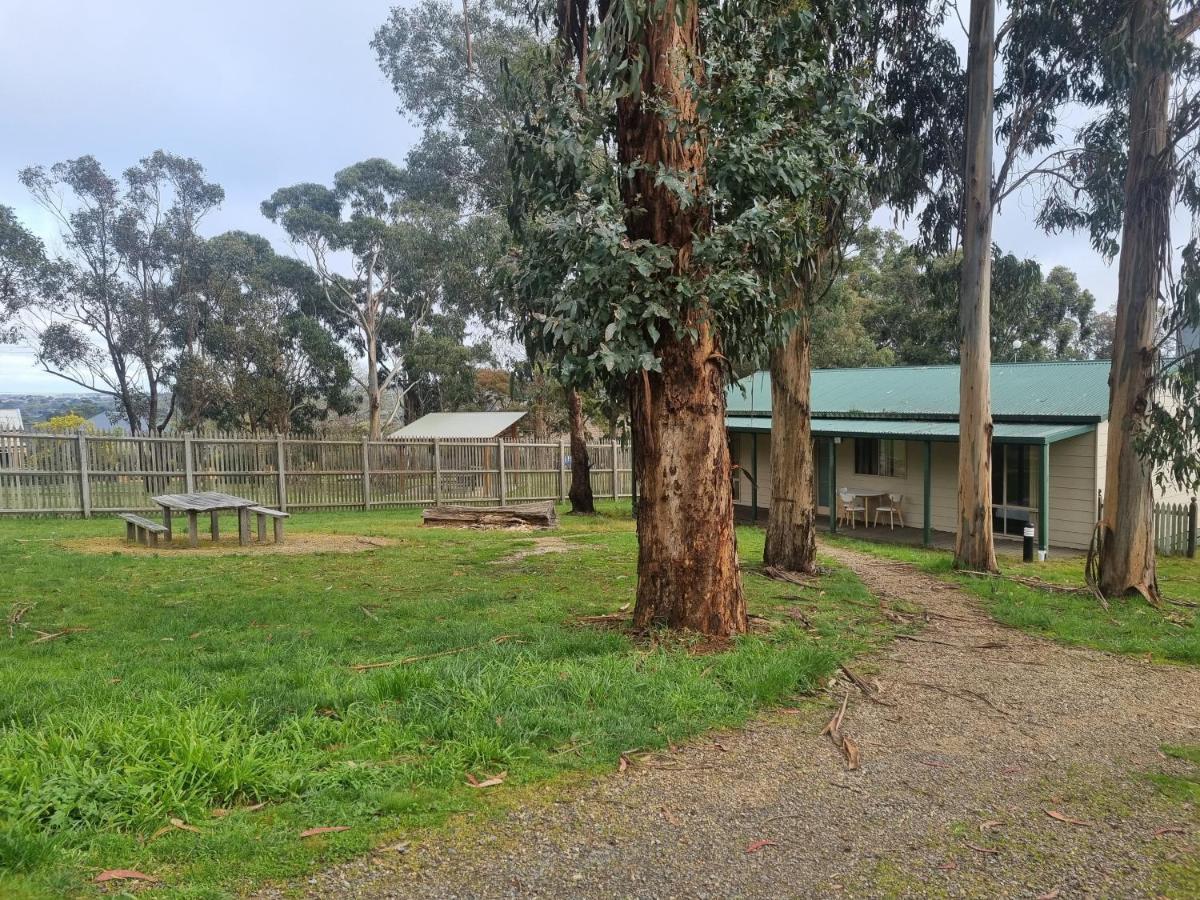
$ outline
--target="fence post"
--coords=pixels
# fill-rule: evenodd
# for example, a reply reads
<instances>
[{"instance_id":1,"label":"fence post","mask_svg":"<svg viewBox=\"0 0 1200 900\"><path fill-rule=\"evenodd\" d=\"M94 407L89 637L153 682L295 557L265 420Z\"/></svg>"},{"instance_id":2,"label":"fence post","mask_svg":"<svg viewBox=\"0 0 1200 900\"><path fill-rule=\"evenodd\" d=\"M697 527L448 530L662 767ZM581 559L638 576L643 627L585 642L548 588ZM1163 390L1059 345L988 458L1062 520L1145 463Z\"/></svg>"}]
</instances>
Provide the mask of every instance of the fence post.
<instances>
[{"instance_id":1,"label":"fence post","mask_svg":"<svg viewBox=\"0 0 1200 900\"><path fill-rule=\"evenodd\" d=\"M194 492L194 467L193 438L191 433L187 432L184 436L184 457L185 479L185 492L190 493Z\"/></svg>"},{"instance_id":2,"label":"fence post","mask_svg":"<svg viewBox=\"0 0 1200 900\"><path fill-rule=\"evenodd\" d=\"M612 498L615 502L619 497L618 484L618 442L615 437L611 439L612 463Z\"/></svg>"},{"instance_id":3,"label":"fence post","mask_svg":"<svg viewBox=\"0 0 1200 900\"><path fill-rule=\"evenodd\" d=\"M504 448L504 442L502 438L497 438L498 459L499 503L501 506L505 505L506 499L505 469Z\"/></svg>"},{"instance_id":4,"label":"fence post","mask_svg":"<svg viewBox=\"0 0 1200 900\"><path fill-rule=\"evenodd\" d=\"M1188 516L1188 531L1186 549L1187 558L1195 558L1196 553L1197 533L1197 499L1194 495L1190 500Z\"/></svg>"},{"instance_id":5,"label":"fence post","mask_svg":"<svg viewBox=\"0 0 1200 900\"><path fill-rule=\"evenodd\" d=\"M560 437L559 442L558 467L558 500L560 503L565 501L566 497L566 457L565 440Z\"/></svg>"},{"instance_id":6,"label":"fence post","mask_svg":"<svg viewBox=\"0 0 1200 900\"><path fill-rule=\"evenodd\" d=\"M364 510L369 510L371 503L370 465L369 458L369 437L365 435L362 439L362 484L363 506Z\"/></svg>"},{"instance_id":7,"label":"fence post","mask_svg":"<svg viewBox=\"0 0 1200 900\"><path fill-rule=\"evenodd\" d=\"M279 511L287 512L287 504L286 481L285 464L286 454L283 434L278 432L276 436L277 496L277 504Z\"/></svg>"},{"instance_id":8,"label":"fence post","mask_svg":"<svg viewBox=\"0 0 1200 900\"><path fill-rule=\"evenodd\" d=\"M441 448L440 439L434 437L434 474L435 478L434 491L434 496L435 506L440 506L442 494L441 463Z\"/></svg>"},{"instance_id":9,"label":"fence post","mask_svg":"<svg viewBox=\"0 0 1200 900\"><path fill-rule=\"evenodd\" d=\"M78 437L78 447L80 470L81 512L84 518L91 518L91 500L89 466L87 439L86 434L80 430Z\"/></svg>"}]
</instances>

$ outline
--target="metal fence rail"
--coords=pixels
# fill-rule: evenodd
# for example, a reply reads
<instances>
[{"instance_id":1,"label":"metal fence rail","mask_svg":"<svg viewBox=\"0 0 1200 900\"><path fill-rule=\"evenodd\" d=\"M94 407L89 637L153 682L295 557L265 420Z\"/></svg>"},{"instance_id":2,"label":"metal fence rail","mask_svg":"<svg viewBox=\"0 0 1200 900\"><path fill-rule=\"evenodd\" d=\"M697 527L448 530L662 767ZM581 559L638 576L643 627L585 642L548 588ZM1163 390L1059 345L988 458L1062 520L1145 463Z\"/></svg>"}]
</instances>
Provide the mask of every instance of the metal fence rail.
<instances>
[{"instance_id":1,"label":"metal fence rail","mask_svg":"<svg viewBox=\"0 0 1200 900\"><path fill-rule=\"evenodd\" d=\"M453 439L387 440L305 438L230 433L136 437L107 434L58 435L0 431L0 514L83 515L156 509L150 498L156 494L209 490L249 497L282 510L363 509L456 503L500 503L531 500L565 500L570 480L570 454L565 441L551 443ZM614 441L589 444L592 489L598 498L630 497L632 486L630 449Z\"/></svg>"}]
</instances>

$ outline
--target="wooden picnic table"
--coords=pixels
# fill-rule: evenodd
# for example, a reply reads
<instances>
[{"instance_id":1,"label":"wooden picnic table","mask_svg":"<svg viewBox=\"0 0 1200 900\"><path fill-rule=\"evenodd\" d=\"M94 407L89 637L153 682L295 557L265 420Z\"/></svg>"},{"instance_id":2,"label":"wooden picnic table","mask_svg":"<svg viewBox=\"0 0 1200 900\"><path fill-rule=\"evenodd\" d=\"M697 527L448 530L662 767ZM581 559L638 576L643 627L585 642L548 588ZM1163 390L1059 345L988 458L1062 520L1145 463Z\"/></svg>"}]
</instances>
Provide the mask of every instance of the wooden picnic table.
<instances>
[{"instance_id":1,"label":"wooden picnic table","mask_svg":"<svg viewBox=\"0 0 1200 900\"><path fill-rule=\"evenodd\" d=\"M163 510L163 523L166 530L165 538L169 544L172 538L172 514L178 512L186 514L188 525L188 545L193 548L198 547L198 519L200 512L210 513L211 537L214 542L219 541L219 514L223 511L235 511L238 519L239 544L245 546L250 541L250 508L257 505L257 501L218 492L205 491L192 493L159 495L152 498Z\"/></svg>"}]
</instances>

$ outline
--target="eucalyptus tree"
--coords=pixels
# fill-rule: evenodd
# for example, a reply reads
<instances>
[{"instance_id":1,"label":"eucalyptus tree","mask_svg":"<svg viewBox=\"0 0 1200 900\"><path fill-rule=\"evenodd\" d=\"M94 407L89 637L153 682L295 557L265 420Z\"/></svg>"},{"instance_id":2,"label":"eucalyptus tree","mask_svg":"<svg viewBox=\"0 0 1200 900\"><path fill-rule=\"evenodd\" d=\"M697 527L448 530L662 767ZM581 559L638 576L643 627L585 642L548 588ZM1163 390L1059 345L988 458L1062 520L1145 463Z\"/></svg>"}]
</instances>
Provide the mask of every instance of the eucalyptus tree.
<instances>
[{"instance_id":1,"label":"eucalyptus tree","mask_svg":"<svg viewBox=\"0 0 1200 900\"><path fill-rule=\"evenodd\" d=\"M177 406L183 426L195 429L210 421L224 428L275 432L308 431L328 416L352 411L349 389L351 370L345 351L335 336L313 313L319 301L319 286L311 269L298 260L277 254L265 238L242 232L229 232L206 241L195 268L196 317L186 324L188 342L179 360L176 381Z\"/></svg>"},{"instance_id":2,"label":"eucalyptus tree","mask_svg":"<svg viewBox=\"0 0 1200 900\"><path fill-rule=\"evenodd\" d=\"M19 332L15 323L22 309L34 302L43 283L48 262L43 243L19 221L13 209L0 204L0 343L19 341Z\"/></svg>"},{"instance_id":3,"label":"eucalyptus tree","mask_svg":"<svg viewBox=\"0 0 1200 900\"><path fill-rule=\"evenodd\" d=\"M746 629L746 614L735 548L724 411L731 356L762 359L790 324L773 260L792 257L821 213L811 194L829 165L840 165L846 120L862 113L833 83L808 92L832 102L811 104L800 116L788 97L808 80L830 79L814 11L793 5L757 2L664 4L637 0L626 4L576 5L573 52L587 46L583 79L551 56L533 78L509 80L515 99L508 108L525 109L509 124L514 181L510 220L517 243L506 272L527 336L571 378L599 382L629 396L635 472L639 488L637 626L669 625L723 636ZM787 121L777 127L774 116L788 110Z\"/></svg>"},{"instance_id":4,"label":"eucalyptus tree","mask_svg":"<svg viewBox=\"0 0 1200 900\"><path fill-rule=\"evenodd\" d=\"M991 573L998 570L993 539L991 452L993 428L990 405L991 340L990 335L991 253L994 121L995 0L971 0L967 73L967 95L962 239L963 249L959 303L959 425L955 567Z\"/></svg>"},{"instance_id":5,"label":"eucalyptus tree","mask_svg":"<svg viewBox=\"0 0 1200 900\"><path fill-rule=\"evenodd\" d=\"M457 197L478 228L490 228L506 241L508 228L502 214L510 187L504 133L496 127L498 117L508 101L503 89L506 73L521 72L548 41L523 2L508 0L481 0L458 9L446 0L424 0L413 7L394 7L371 41L380 66L400 99L400 111L413 117L425 130L417 146L409 153L408 168L431 196ZM572 480L569 494L574 512L594 512L580 388L590 387L565 381L560 375L568 402L572 461ZM508 319L507 310L496 309L497 319ZM565 25L570 14L560 16Z\"/></svg>"},{"instance_id":6,"label":"eucalyptus tree","mask_svg":"<svg viewBox=\"0 0 1200 900\"><path fill-rule=\"evenodd\" d=\"M116 400L134 432L161 432L174 413L172 388L178 344L171 337L176 323L188 319L193 291L192 270L200 241L197 230L202 218L223 200L223 190L205 178L203 167L193 160L157 151L114 179L92 156L22 170L19 178L58 228L63 251L38 268L23 290L16 339L33 348L37 362L47 371L71 383Z\"/></svg>"},{"instance_id":7,"label":"eucalyptus tree","mask_svg":"<svg viewBox=\"0 0 1200 900\"><path fill-rule=\"evenodd\" d=\"M1007 4L1004 20L997 26L994 0L972 0L968 26L968 70L961 167L958 176L944 180L920 214L921 231L929 246L944 250L957 238L963 249L959 297L960 423L956 565L972 569L995 569L990 502L991 473L990 354L991 223L996 208L1022 190L1055 179L1069 148L1062 145L1063 116L1094 99L1094 72L1106 55L1103 38L1105 3L1035 3L1022 0ZM1001 61L1001 79L996 81L995 60Z\"/></svg>"},{"instance_id":8,"label":"eucalyptus tree","mask_svg":"<svg viewBox=\"0 0 1200 900\"><path fill-rule=\"evenodd\" d=\"M942 196L960 163L960 143L953 131L961 106L961 73L953 45L941 35L943 5L922 0L830 0L814 4L813 40L826 49L820 79L809 78L800 68L777 98L769 119L781 130L791 127L813 107L830 101L853 104L855 113L842 117L840 134L833 135L827 163L808 185L805 201L816 213L793 246L780 259L776 271L789 320L795 323L770 356L772 395L772 500L763 560L781 568L810 572L816 568L814 456L809 413L814 316L822 329L829 320L822 309L839 272L844 249L875 207L885 203L902 212L912 212L919 200Z\"/></svg>"},{"instance_id":9,"label":"eucalyptus tree","mask_svg":"<svg viewBox=\"0 0 1200 900\"><path fill-rule=\"evenodd\" d=\"M1200 205L1200 96L1200 51L1194 39L1200 24L1200 4L1153 0L1109 0L1073 5L1072 27L1046 31L1034 37L1060 52L1077 46L1082 35L1103 44L1103 52L1092 59L1088 99L1096 114L1078 133L1078 143L1064 151L1053 168L1051 193L1039 216L1048 229L1086 228L1097 250L1119 258L1117 307L1114 332L1103 515L1098 525L1095 582L1105 596L1137 592L1155 602L1159 595L1154 554L1153 511L1155 477L1194 488L1200 485L1200 383L1196 375L1194 346L1180 359L1172 359L1167 346L1179 333L1200 324L1198 246L1194 230L1184 248L1178 279L1171 272L1171 219L1176 210L1185 210L1194 220Z\"/></svg>"},{"instance_id":10,"label":"eucalyptus tree","mask_svg":"<svg viewBox=\"0 0 1200 900\"><path fill-rule=\"evenodd\" d=\"M400 398L418 382L404 384L405 356L440 312L480 303L477 244L461 226L456 208L422 200L406 171L382 159L370 159L338 171L331 186L307 183L280 189L261 205L264 215L280 224L294 241L303 247L320 283L323 301L318 313L365 358L364 371L356 377L366 395L370 438L382 437L384 397L398 385Z\"/></svg>"}]
</instances>

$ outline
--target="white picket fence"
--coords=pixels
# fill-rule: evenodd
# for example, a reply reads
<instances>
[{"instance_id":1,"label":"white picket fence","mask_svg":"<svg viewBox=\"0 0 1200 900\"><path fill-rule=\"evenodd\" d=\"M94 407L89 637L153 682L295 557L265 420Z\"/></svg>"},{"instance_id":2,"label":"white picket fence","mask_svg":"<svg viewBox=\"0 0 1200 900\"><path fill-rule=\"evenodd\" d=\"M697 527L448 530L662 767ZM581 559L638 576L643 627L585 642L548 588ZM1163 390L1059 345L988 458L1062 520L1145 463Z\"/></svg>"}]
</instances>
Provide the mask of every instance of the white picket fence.
<instances>
[{"instance_id":1,"label":"white picket fence","mask_svg":"<svg viewBox=\"0 0 1200 900\"><path fill-rule=\"evenodd\" d=\"M218 433L139 437L110 434L57 435L22 432L0 432L0 515L83 515L157 509L150 499L157 494L210 490L243 496L283 510L363 509L460 503L498 503L565 498L570 483L570 454L565 440L552 443L449 439L387 440L302 438L287 436ZM598 499L628 497L632 489L630 450L614 440L589 444L592 488Z\"/></svg>"},{"instance_id":2,"label":"white picket fence","mask_svg":"<svg viewBox=\"0 0 1200 900\"><path fill-rule=\"evenodd\" d=\"M1154 504L1154 531L1156 548L1159 553L1175 555L1180 554L1195 555L1196 541L1196 501L1194 497L1190 503L1165 504Z\"/></svg>"}]
</instances>

